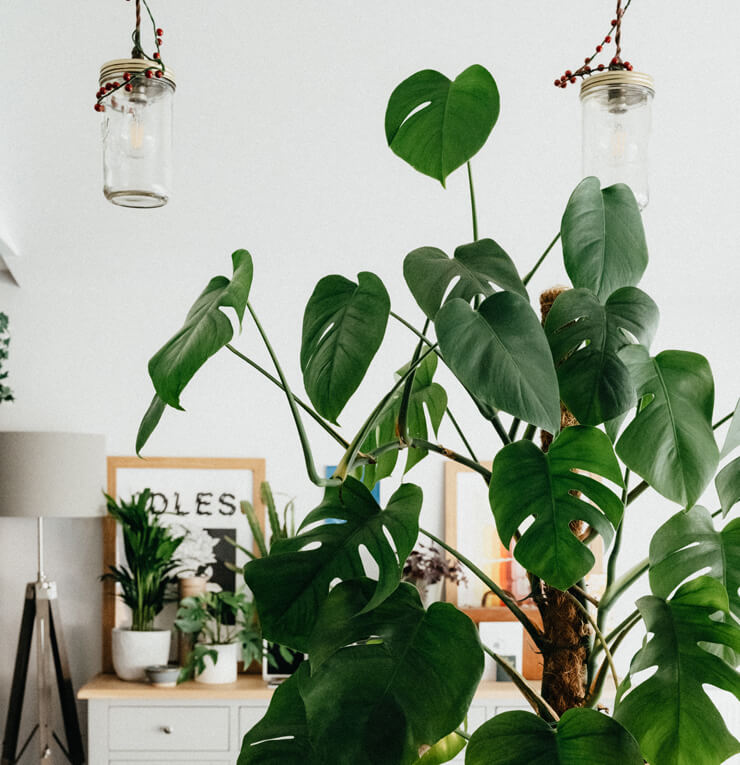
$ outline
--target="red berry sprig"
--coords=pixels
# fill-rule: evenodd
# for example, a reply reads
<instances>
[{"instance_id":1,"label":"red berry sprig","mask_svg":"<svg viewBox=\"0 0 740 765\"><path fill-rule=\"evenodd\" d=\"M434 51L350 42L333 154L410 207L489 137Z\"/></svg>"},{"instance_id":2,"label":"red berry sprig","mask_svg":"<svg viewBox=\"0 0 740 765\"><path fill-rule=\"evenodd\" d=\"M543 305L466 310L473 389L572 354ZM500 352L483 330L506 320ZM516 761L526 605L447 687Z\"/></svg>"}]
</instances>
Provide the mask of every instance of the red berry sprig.
<instances>
[{"instance_id":1,"label":"red berry sprig","mask_svg":"<svg viewBox=\"0 0 740 765\"><path fill-rule=\"evenodd\" d=\"M618 16L610 21L610 29L601 42L595 46L595 52L584 59L584 64L574 71L567 70L558 78L554 80L554 86L562 88L566 88L568 84L576 84L578 76L583 78L597 72L610 71L633 71L633 65L628 61L622 61L619 51L619 38L618 33L621 20L632 1L628 0L623 10L618 8ZM610 44L616 29L617 33L617 55L612 58L608 65L603 64L593 65L594 58L603 51L604 46Z\"/></svg>"}]
</instances>

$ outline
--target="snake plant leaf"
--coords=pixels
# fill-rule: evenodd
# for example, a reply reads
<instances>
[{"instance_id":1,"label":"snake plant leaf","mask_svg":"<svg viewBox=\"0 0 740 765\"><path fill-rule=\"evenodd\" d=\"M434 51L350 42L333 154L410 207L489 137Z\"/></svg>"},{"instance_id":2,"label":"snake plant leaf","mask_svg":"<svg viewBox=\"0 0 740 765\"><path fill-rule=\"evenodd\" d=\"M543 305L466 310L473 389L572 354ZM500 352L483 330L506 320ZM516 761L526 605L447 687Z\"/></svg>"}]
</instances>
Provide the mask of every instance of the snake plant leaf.
<instances>
[{"instance_id":1,"label":"snake plant leaf","mask_svg":"<svg viewBox=\"0 0 740 765\"><path fill-rule=\"evenodd\" d=\"M557 370L561 398L580 423L587 425L597 425L614 419L635 405L636 397L629 371L618 355L621 348L632 342L627 332L648 348L657 328L659 312L653 300L636 287L624 287L617 290L602 304L591 291L584 289L572 289L561 293L552 306L545 323L545 329Z\"/></svg>"},{"instance_id":2,"label":"snake plant leaf","mask_svg":"<svg viewBox=\"0 0 740 765\"><path fill-rule=\"evenodd\" d=\"M616 446L617 453L628 468L639 475L661 494L687 508L696 502L714 475L719 459L719 453L713 434L711 421L714 398L714 384L710 367L706 359L699 354L682 351L664 351L652 358L643 346L633 345L623 349L620 356L629 368L641 404L640 410L622 434Z\"/></svg>"},{"instance_id":3,"label":"snake plant leaf","mask_svg":"<svg viewBox=\"0 0 740 765\"><path fill-rule=\"evenodd\" d=\"M427 750L413 765L441 765L450 761L466 747L466 740L455 732L447 735Z\"/></svg>"},{"instance_id":4,"label":"snake plant leaf","mask_svg":"<svg viewBox=\"0 0 740 765\"><path fill-rule=\"evenodd\" d=\"M246 307L253 276L253 265L251 255L244 249L232 253L233 275L231 280L224 276L218 276L212 279L190 309L182 327L150 360L148 369L157 394L167 405L180 410L180 394L205 361L232 340L233 330L229 318L221 309L228 306L234 309L240 324Z\"/></svg>"},{"instance_id":5,"label":"snake plant leaf","mask_svg":"<svg viewBox=\"0 0 740 765\"><path fill-rule=\"evenodd\" d=\"M561 222L561 233L565 267L574 287L590 289L603 301L616 290L625 286L635 286L640 280L648 263L648 253L640 211L632 191L622 183L602 189L597 178L587 177L576 187L569 200Z\"/></svg>"},{"instance_id":6,"label":"snake plant leaf","mask_svg":"<svg viewBox=\"0 0 740 765\"><path fill-rule=\"evenodd\" d=\"M157 426L166 408L165 403L156 392L139 426L136 439L136 451L138 457L142 449Z\"/></svg>"},{"instance_id":7,"label":"snake plant leaf","mask_svg":"<svg viewBox=\"0 0 740 765\"><path fill-rule=\"evenodd\" d=\"M299 688L301 682L309 672L308 662L303 662L295 673L279 686L274 693L264 717L246 733L243 739L241 752L236 765L321 765L321 760L317 759L309 737L305 707Z\"/></svg>"},{"instance_id":8,"label":"snake plant leaf","mask_svg":"<svg viewBox=\"0 0 740 765\"><path fill-rule=\"evenodd\" d=\"M511 259L493 239L481 239L475 242L457 247L453 258L449 258L442 250L434 247L421 247L408 254L404 260L404 278L418 305L428 318L433 321L444 300L460 298L470 303L475 297L487 297L495 293L494 285L527 297L527 291ZM457 280L451 290L449 286Z\"/></svg>"},{"instance_id":9,"label":"snake plant leaf","mask_svg":"<svg viewBox=\"0 0 740 765\"><path fill-rule=\"evenodd\" d=\"M371 272L360 272L357 283L338 275L331 275L321 279L312 293L304 312L300 361L306 390L316 410L330 421L334 422L361 382L383 339L390 311L390 298L381 280Z\"/></svg>"},{"instance_id":10,"label":"snake plant leaf","mask_svg":"<svg viewBox=\"0 0 740 765\"><path fill-rule=\"evenodd\" d=\"M586 471L603 477L619 486L624 485L618 463L608 437L595 427L575 426L563 429L545 454L531 441L523 440L509 444L499 451L493 463L489 497L501 541L507 548L514 534L531 515L535 520L522 534L514 549L514 556L524 567L557 589L566 590L591 570L596 560L588 546L578 539L570 528L570 522L577 519L587 522L604 540L605 548L610 543L622 517L623 503L611 490L595 479L576 471ZM584 499L574 495L575 490L583 493Z\"/></svg>"},{"instance_id":11,"label":"snake plant leaf","mask_svg":"<svg viewBox=\"0 0 740 765\"><path fill-rule=\"evenodd\" d=\"M709 575L723 584L728 594L730 610L740 619L740 596L737 591L740 586L740 519L736 519L720 531L716 530L710 513L702 506L696 505L689 510L678 512L659 528L650 542L649 563L649 575L651 590L655 596L665 599L682 583L701 572Z\"/></svg>"},{"instance_id":12,"label":"snake plant leaf","mask_svg":"<svg viewBox=\"0 0 740 765\"><path fill-rule=\"evenodd\" d=\"M381 765L412 765L419 757L420 750L439 741L462 723L481 677L485 663L475 624L451 604L435 602L425 612L415 587L405 582L376 608L369 610L375 583L364 578L336 585L321 609L309 647L312 677L301 688L312 738L321 761Z\"/></svg>"},{"instance_id":13,"label":"snake plant leaf","mask_svg":"<svg viewBox=\"0 0 740 765\"><path fill-rule=\"evenodd\" d=\"M637 605L651 637L632 660L629 674L618 689L614 718L632 733L640 744L643 755L653 765L718 765L740 750L740 745L729 732L722 717L702 687L707 684L731 693L740 699L740 677L731 666L708 650L707 643L723 646L735 652L740 651L740 629L735 623L715 621L712 616L718 612L728 613L728 597L722 583L708 576L701 576L682 585L670 600L649 596L638 599ZM633 686L633 678L637 673L657 667L653 675Z\"/></svg>"},{"instance_id":14,"label":"snake plant leaf","mask_svg":"<svg viewBox=\"0 0 740 765\"><path fill-rule=\"evenodd\" d=\"M306 652L319 607L327 597L332 582L365 576L359 548L364 546L377 564L379 571L374 595L367 608L374 608L392 593L400 581L403 564L418 537L418 520L422 499L422 489L412 484L403 484L392 496L386 508L381 510L365 485L350 476L340 487L327 487L322 503L308 514L295 537L276 540L272 545L269 556L248 562L244 570L245 581L254 594L265 639ZM386 535L392 537L394 548Z\"/></svg>"},{"instance_id":15,"label":"snake plant leaf","mask_svg":"<svg viewBox=\"0 0 740 765\"><path fill-rule=\"evenodd\" d=\"M440 181L444 187L446 177L473 157L484 145L498 118L500 107L498 88L491 74L481 65L474 65L463 71L454 81L434 70L422 70L412 75L397 86L390 97L385 116L385 131L388 144L394 153L420 172Z\"/></svg>"},{"instance_id":16,"label":"snake plant leaf","mask_svg":"<svg viewBox=\"0 0 740 765\"><path fill-rule=\"evenodd\" d=\"M437 355L429 354L420 363L414 375L407 413L407 431L412 438L428 439L427 418L436 436L447 407L447 395L445 389L433 380L437 367ZM400 410L403 391L399 390L387 405L376 425L363 444L362 451L369 452L383 444L390 443L398 438L397 426ZM397 461L398 451L394 450L380 455L376 465L366 465L362 481L372 490L375 484L392 473ZM419 448L408 448L404 473L406 473L427 455L427 450ZM407 365L397 371L398 376L405 374L408 369Z\"/></svg>"},{"instance_id":17,"label":"snake plant leaf","mask_svg":"<svg viewBox=\"0 0 740 765\"><path fill-rule=\"evenodd\" d=\"M720 459L723 459L736 449L740 444L740 400L738 400L723 446L720 453Z\"/></svg>"},{"instance_id":18,"label":"snake plant leaf","mask_svg":"<svg viewBox=\"0 0 740 765\"><path fill-rule=\"evenodd\" d=\"M528 711L510 711L497 715L476 730L469 741L465 761L466 765L595 765L642 765L643 761L639 746L631 734L617 722L596 710L584 708L573 708L566 711L555 727Z\"/></svg>"},{"instance_id":19,"label":"snake plant leaf","mask_svg":"<svg viewBox=\"0 0 740 765\"><path fill-rule=\"evenodd\" d=\"M723 516L725 518L735 504L740 501L740 458L739 456L722 468L715 478L715 486L720 500Z\"/></svg>"},{"instance_id":20,"label":"snake plant leaf","mask_svg":"<svg viewBox=\"0 0 740 765\"><path fill-rule=\"evenodd\" d=\"M436 316L435 327L441 351L445 362L466 388L485 406L503 410L525 421L556 434L560 426L560 401L556 374L543 327L526 299L512 292L503 291L487 297L476 312L464 299L456 298L445 303Z\"/></svg>"}]
</instances>

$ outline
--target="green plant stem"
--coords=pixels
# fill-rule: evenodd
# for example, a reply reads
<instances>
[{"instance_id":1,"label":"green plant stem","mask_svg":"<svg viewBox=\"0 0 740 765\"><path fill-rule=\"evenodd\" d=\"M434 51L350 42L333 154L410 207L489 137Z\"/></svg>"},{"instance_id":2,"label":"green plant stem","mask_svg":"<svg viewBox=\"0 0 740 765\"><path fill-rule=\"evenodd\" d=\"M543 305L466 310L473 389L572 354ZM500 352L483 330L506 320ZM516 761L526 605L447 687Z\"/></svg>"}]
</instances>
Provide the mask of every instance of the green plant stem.
<instances>
[{"instance_id":1,"label":"green plant stem","mask_svg":"<svg viewBox=\"0 0 740 765\"><path fill-rule=\"evenodd\" d=\"M713 424L712 428L715 430L717 429L727 421L733 417L734 411L732 411Z\"/></svg>"},{"instance_id":2,"label":"green plant stem","mask_svg":"<svg viewBox=\"0 0 740 765\"><path fill-rule=\"evenodd\" d=\"M422 448L439 454L468 467L482 475L488 485L490 482L492 472L476 461L471 460L445 447L423 439L413 438L408 445L412 448Z\"/></svg>"},{"instance_id":3,"label":"green plant stem","mask_svg":"<svg viewBox=\"0 0 740 765\"><path fill-rule=\"evenodd\" d=\"M250 302L247 300L247 307L257 328L274 365L287 399L296 426L303 451L306 469L311 482L318 486L331 486L338 485L342 482L334 478L326 479L319 476L315 466L312 452L296 402L271 344Z\"/></svg>"},{"instance_id":4,"label":"green plant stem","mask_svg":"<svg viewBox=\"0 0 740 765\"><path fill-rule=\"evenodd\" d=\"M295 402L336 441L345 448L349 447L349 442L343 437L325 420L313 409L298 397L293 395ZM285 392L285 389L281 382L256 362L239 351L230 344L224 346L242 360L259 372L279 388Z\"/></svg>"},{"instance_id":5,"label":"green plant stem","mask_svg":"<svg viewBox=\"0 0 740 765\"><path fill-rule=\"evenodd\" d=\"M649 569L649 559L644 559L627 571L612 584L605 592L600 601L600 610L608 611L616 598Z\"/></svg>"},{"instance_id":6,"label":"green plant stem","mask_svg":"<svg viewBox=\"0 0 740 765\"><path fill-rule=\"evenodd\" d=\"M473 235L474 241L478 241L478 230L477 215L475 197L474 188L471 165L470 160L467 163L467 168L469 187L472 218Z\"/></svg>"},{"instance_id":7,"label":"green plant stem","mask_svg":"<svg viewBox=\"0 0 740 765\"><path fill-rule=\"evenodd\" d=\"M608 673L608 662L605 658L590 685L586 701L586 706L593 706L598 700L601 694L606 676ZM627 625L617 633L617 630L613 631L607 638L607 643L611 643L610 649L613 657L620 645L632 628L640 621L639 617L639 613L635 612L638 618L629 619L622 623Z\"/></svg>"},{"instance_id":8,"label":"green plant stem","mask_svg":"<svg viewBox=\"0 0 740 765\"><path fill-rule=\"evenodd\" d=\"M530 636L537 647L542 648L543 636L541 632L527 616L512 597L508 594L473 563L454 548L427 530L422 528L418 530L456 558L497 595L523 626Z\"/></svg>"},{"instance_id":9,"label":"green plant stem","mask_svg":"<svg viewBox=\"0 0 740 765\"><path fill-rule=\"evenodd\" d=\"M398 423L398 434L401 441L407 444L408 440L408 429L407 420L408 410L416 372L414 371L407 379L403 391L402 398L399 409ZM415 349L411 362L412 366L416 364L424 346L424 340L420 339ZM431 320L427 319L422 330L422 334L425 334Z\"/></svg>"},{"instance_id":10,"label":"green plant stem","mask_svg":"<svg viewBox=\"0 0 740 765\"><path fill-rule=\"evenodd\" d=\"M535 425L528 424L523 435L522 439L532 441L537 429Z\"/></svg>"},{"instance_id":11,"label":"green plant stem","mask_svg":"<svg viewBox=\"0 0 740 765\"><path fill-rule=\"evenodd\" d=\"M588 610L573 594L568 591L564 591L588 621L595 632L596 636L602 647L608 660L610 669L616 686L618 686L619 682L616 670L609 647L596 621L591 615Z\"/></svg>"},{"instance_id":12,"label":"green plant stem","mask_svg":"<svg viewBox=\"0 0 740 765\"><path fill-rule=\"evenodd\" d=\"M455 732L456 734L467 741L471 740L471 735L462 730L458 728Z\"/></svg>"},{"instance_id":13,"label":"green plant stem","mask_svg":"<svg viewBox=\"0 0 740 765\"><path fill-rule=\"evenodd\" d=\"M524 285L526 286L537 271L542 263L560 238L561 235L559 231L527 275L522 280Z\"/></svg>"},{"instance_id":14,"label":"green plant stem","mask_svg":"<svg viewBox=\"0 0 740 765\"><path fill-rule=\"evenodd\" d=\"M521 421L519 417L515 417L512 421L510 428L508 432L508 437L510 441L515 440Z\"/></svg>"},{"instance_id":15,"label":"green plant stem","mask_svg":"<svg viewBox=\"0 0 740 765\"><path fill-rule=\"evenodd\" d=\"M560 718L545 699L544 699L531 688L523 676L505 659L485 645L482 645L484 652L488 654L494 661L498 663L511 679L539 716L549 722L557 722Z\"/></svg>"},{"instance_id":16,"label":"green plant stem","mask_svg":"<svg viewBox=\"0 0 740 765\"><path fill-rule=\"evenodd\" d=\"M476 462L480 462L464 434L457 421L454 417L451 410L447 406L446 413L456 431L466 448L472 459Z\"/></svg>"},{"instance_id":17,"label":"green plant stem","mask_svg":"<svg viewBox=\"0 0 740 765\"><path fill-rule=\"evenodd\" d=\"M598 607L599 603L598 599L591 595L582 587L576 584L577 585L573 585L571 589L575 590L578 594L586 600L591 603L596 607Z\"/></svg>"}]
</instances>

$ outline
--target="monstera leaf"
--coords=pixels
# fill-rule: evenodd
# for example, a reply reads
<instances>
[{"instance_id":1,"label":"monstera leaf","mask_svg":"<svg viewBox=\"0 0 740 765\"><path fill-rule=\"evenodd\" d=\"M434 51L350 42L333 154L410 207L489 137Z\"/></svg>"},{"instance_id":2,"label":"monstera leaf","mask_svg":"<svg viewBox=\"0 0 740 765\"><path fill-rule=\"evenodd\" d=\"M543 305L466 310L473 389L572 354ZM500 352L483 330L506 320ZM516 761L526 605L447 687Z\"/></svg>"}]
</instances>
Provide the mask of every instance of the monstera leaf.
<instances>
[{"instance_id":1,"label":"monstera leaf","mask_svg":"<svg viewBox=\"0 0 740 765\"><path fill-rule=\"evenodd\" d=\"M139 426L136 439L136 452L139 456L141 450L157 426L166 408L165 402L155 393L153 398Z\"/></svg>"},{"instance_id":2,"label":"monstera leaf","mask_svg":"<svg viewBox=\"0 0 740 765\"><path fill-rule=\"evenodd\" d=\"M407 413L407 428L410 436L427 440L428 435L427 422L427 414L435 436L447 407L447 394L441 385L432 381L438 364L436 354L429 354L420 363L414 375ZM399 390L386 407L376 425L362 446L362 452L371 451L381 445L398 439L397 426L403 392ZM377 482L391 474L397 462L398 450L393 450L380 455L377 459L377 464L364 466L363 481L371 490ZM405 473L426 456L427 450L419 448L408 449ZM407 366L397 371L400 376L406 372Z\"/></svg>"},{"instance_id":3,"label":"monstera leaf","mask_svg":"<svg viewBox=\"0 0 740 765\"><path fill-rule=\"evenodd\" d=\"M705 575L683 584L669 601L651 595L638 599L637 604L651 638L632 660L630 674L619 687L614 717L632 733L639 742L644 756L653 765L718 765L740 750L740 745L729 732L719 712L706 694L703 685L708 684L729 692L740 698L740 676L722 659L707 650L704 644L716 644L737 652L740 648L740 629L733 622L716 622L711 616L717 612L728 613L728 596L721 582ZM633 688L632 679L635 674L656 667L654 674Z\"/></svg>"},{"instance_id":4,"label":"monstera leaf","mask_svg":"<svg viewBox=\"0 0 740 765\"><path fill-rule=\"evenodd\" d=\"M234 308L240 323L245 310L252 281L253 267L251 256L246 250L237 250L232 256L234 273L231 280L223 276L213 278L198 298L188 313L182 328L153 356L149 363L149 373L157 393L163 402L174 408L182 409L179 399L180 395L197 370L214 354L232 339L233 333L231 322L221 309L226 306Z\"/></svg>"},{"instance_id":5,"label":"monstera leaf","mask_svg":"<svg viewBox=\"0 0 740 765\"><path fill-rule=\"evenodd\" d=\"M306 390L317 411L333 423L361 382L383 339L390 310L390 299L381 279L369 272L361 272L357 284L337 274L320 279L309 300L304 313L300 361Z\"/></svg>"},{"instance_id":6,"label":"monstera leaf","mask_svg":"<svg viewBox=\"0 0 740 765\"><path fill-rule=\"evenodd\" d=\"M571 195L562 219L561 230L564 261L567 272L575 288L588 288L603 301L616 290L625 286L636 286L647 266L648 254L640 212L633 194L627 186L619 184L601 190L598 178L588 177L579 184Z\"/></svg>"},{"instance_id":7,"label":"monstera leaf","mask_svg":"<svg viewBox=\"0 0 740 765\"><path fill-rule=\"evenodd\" d=\"M305 518L296 537L274 541L269 557L249 561L244 570L245 581L254 594L264 638L306 652L319 605L326 599L331 583L336 579L344 580L364 576L364 569L359 548L364 546L378 565L379 572L374 595L367 608L373 608L391 594L400 581L402 565L418 537L418 520L422 499L421 489L413 484L403 484L392 496L385 510L381 509L363 484L350 477L341 486L326 488L323 502Z\"/></svg>"},{"instance_id":8,"label":"monstera leaf","mask_svg":"<svg viewBox=\"0 0 740 765\"><path fill-rule=\"evenodd\" d=\"M734 412L730 424L720 455L721 459L729 455L732 451L740 445L740 399Z\"/></svg>"},{"instance_id":9,"label":"monstera leaf","mask_svg":"<svg viewBox=\"0 0 740 765\"><path fill-rule=\"evenodd\" d=\"M681 584L700 572L708 574L723 584L728 594L730 610L740 619L740 596L737 591L740 586L740 519L736 519L719 531L715 530L711 515L704 507L697 505L687 511L680 511L659 528L650 542L649 567L650 587L655 596L666 599Z\"/></svg>"},{"instance_id":10,"label":"monstera leaf","mask_svg":"<svg viewBox=\"0 0 740 765\"><path fill-rule=\"evenodd\" d=\"M644 347L635 345L624 348L620 355L629 368L638 396L642 401L639 412L623 433L616 445L617 453L624 463L664 496L687 508L694 504L713 477L719 458L711 424L714 396L714 384L709 364L702 355L683 351L664 351L652 358Z\"/></svg>"},{"instance_id":11,"label":"monstera leaf","mask_svg":"<svg viewBox=\"0 0 740 765\"><path fill-rule=\"evenodd\" d=\"M567 290L557 297L547 317L545 328L557 370L561 398L580 423L587 425L596 425L616 418L635 404L635 390L627 368L618 355L619 350L632 341L625 332L630 333L640 343L649 347L658 324L658 308L649 296L635 287L625 287L613 292L603 306L593 293L586 289Z\"/></svg>"},{"instance_id":12,"label":"monstera leaf","mask_svg":"<svg viewBox=\"0 0 740 765\"><path fill-rule=\"evenodd\" d=\"M404 261L404 277L418 305L430 320L434 320L444 300L460 298L468 302L479 296L485 298L495 292L493 285L519 294L527 299L527 292L512 261L499 245L491 239L483 239L456 248L453 258L449 258L442 250L432 247L418 248L407 255ZM457 280L455 286L449 289L452 280Z\"/></svg>"},{"instance_id":13,"label":"monstera leaf","mask_svg":"<svg viewBox=\"0 0 740 765\"><path fill-rule=\"evenodd\" d=\"M309 673L308 662L303 662L295 673L275 690L265 715L244 737L237 765L321 765L321 760L317 759L309 738L305 707L299 691L299 686Z\"/></svg>"},{"instance_id":14,"label":"monstera leaf","mask_svg":"<svg viewBox=\"0 0 740 765\"><path fill-rule=\"evenodd\" d=\"M739 456L722 468L715 478L715 486L720 500L723 516L727 515L735 504L740 500L740 457Z\"/></svg>"},{"instance_id":15,"label":"monstera leaf","mask_svg":"<svg viewBox=\"0 0 740 765\"><path fill-rule=\"evenodd\" d=\"M321 761L379 765L416 763L421 748L434 744L461 725L483 672L484 658L474 623L449 603L435 603L425 612L415 586L404 583L378 607L368 611L376 583L365 580L340 583L332 591L321 610L309 647L312 668L310 681L301 685L311 737Z\"/></svg>"},{"instance_id":16,"label":"monstera leaf","mask_svg":"<svg viewBox=\"0 0 740 765\"><path fill-rule=\"evenodd\" d=\"M420 172L438 180L444 185L447 176L474 156L484 144L495 124L499 113L499 95L495 80L483 66L475 65L465 70L453 81L435 70L423 70L404 80L391 94L385 116L385 131L388 144L393 152Z\"/></svg>"},{"instance_id":17,"label":"monstera leaf","mask_svg":"<svg viewBox=\"0 0 740 765\"><path fill-rule=\"evenodd\" d=\"M555 727L530 712L512 711L499 714L476 730L472 736L466 752L465 765L596 765L642 765L643 761L639 746L631 734L611 718L593 709L575 708L566 711Z\"/></svg>"},{"instance_id":18,"label":"monstera leaf","mask_svg":"<svg viewBox=\"0 0 740 765\"><path fill-rule=\"evenodd\" d=\"M621 500L600 482L575 470L592 472L622 486L622 477L608 437L596 428L576 426L563 429L545 454L528 439L506 445L494 458L490 488L490 501L501 542L508 548L512 537L526 519L534 515L534 521L523 533L514 550L514 556L524 567L557 589L566 590L592 569L595 559L589 548L574 535L569 524L574 519L584 520L601 535L607 547L621 519L623 508ZM581 491L590 502L573 495L574 491Z\"/></svg>"},{"instance_id":19,"label":"monstera leaf","mask_svg":"<svg viewBox=\"0 0 740 765\"><path fill-rule=\"evenodd\" d=\"M435 328L445 362L466 388L485 406L502 410L553 433L557 433L560 426L560 407L557 380L547 341L539 320L527 301L515 293L503 291L486 298L476 312L465 300L457 298L445 303L436 316Z\"/></svg>"}]
</instances>

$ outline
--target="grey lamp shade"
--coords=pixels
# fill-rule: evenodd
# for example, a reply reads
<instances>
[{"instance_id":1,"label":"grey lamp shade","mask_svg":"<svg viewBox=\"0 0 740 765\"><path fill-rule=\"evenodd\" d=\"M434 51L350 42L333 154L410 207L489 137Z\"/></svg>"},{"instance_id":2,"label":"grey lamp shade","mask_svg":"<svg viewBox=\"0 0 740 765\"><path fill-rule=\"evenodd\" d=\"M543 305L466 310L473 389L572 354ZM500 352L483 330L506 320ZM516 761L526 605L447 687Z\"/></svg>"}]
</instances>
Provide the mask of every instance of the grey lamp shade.
<instances>
[{"instance_id":1,"label":"grey lamp shade","mask_svg":"<svg viewBox=\"0 0 740 765\"><path fill-rule=\"evenodd\" d=\"M101 435L72 433L0 431L0 516L41 517L67 517L78 518L103 515L105 508L102 490L105 484L106 465L105 456L105 437Z\"/></svg>"}]
</instances>

